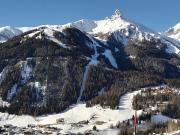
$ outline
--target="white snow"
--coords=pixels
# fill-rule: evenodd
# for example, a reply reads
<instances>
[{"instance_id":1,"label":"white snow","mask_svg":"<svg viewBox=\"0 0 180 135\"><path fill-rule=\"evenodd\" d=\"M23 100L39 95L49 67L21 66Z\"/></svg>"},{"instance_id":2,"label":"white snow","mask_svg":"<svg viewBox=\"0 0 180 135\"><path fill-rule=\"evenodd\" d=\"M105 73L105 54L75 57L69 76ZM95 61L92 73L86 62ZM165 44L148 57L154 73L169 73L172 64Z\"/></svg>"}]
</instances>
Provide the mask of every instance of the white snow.
<instances>
[{"instance_id":1,"label":"white snow","mask_svg":"<svg viewBox=\"0 0 180 135\"><path fill-rule=\"evenodd\" d=\"M121 12L118 10L116 10L113 16L110 17L102 20L97 21L87 20L81 20L75 23L72 23L74 27L79 28L79 29L88 33L92 35L97 35L100 33L109 35L111 32L111 34L113 33L115 38L122 43L126 45L127 44L129 39L137 39L141 41L145 39L148 40L152 39L153 37L156 38L160 38L160 35L152 30L149 29L144 26L134 22L130 21L123 17ZM97 39L101 39L100 37Z\"/></svg>"},{"instance_id":2,"label":"white snow","mask_svg":"<svg viewBox=\"0 0 180 135\"><path fill-rule=\"evenodd\" d=\"M0 30L0 43L5 42L10 39L13 38L13 37L18 35L22 33L23 32L15 28L8 26L4 26L6 27L1 27Z\"/></svg>"},{"instance_id":3,"label":"white snow","mask_svg":"<svg viewBox=\"0 0 180 135\"><path fill-rule=\"evenodd\" d=\"M121 97L120 101L119 110L112 110L108 108L104 109L101 106L97 105L93 107L88 108L87 109L85 104L81 103L74 105L70 106L69 109L68 109L63 112L58 114L48 115L37 117L35 117L24 115L23 116L9 115L6 113L0 113L0 121L1 119L0 125L10 124L21 127L21 126L25 126L29 124L44 125L48 124L52 124L57 127L62 128L61 134L62 133L67 133L71 132L75 133L82 132L92 129L92 128L95 124L96 126L99 130L104 130L110 133L109 128L111 124L117 124L117 122L126 120L132 118L133 113L134 115L134 110L132 109L132 105L133 95L137 94L140 91L135 91L137 92L128 93ZM90 124L80 127L75 127L74 128L73 123L77 123L84 120L88 120ZM64 118L65 123L59 124L56 123L56 120L60 118ZM96 121L104 121L105 123L101 125L96 125ZM140 113L138 110L138 114Z\"/></svg>"},{"instance_id":4,"label":"white snow","mask_svg":"<svg viewBox=\"0 0 180 135\"><path fill-rule=\"evenodd\" d=\"M115 39L119 42L125 45L129 44L128 43L128 39L125 34L121 32L121 30L117 31L113 33Z\"/></svg>"},{"instance_id":5,"label":"white snow","mask_svg":"<svg viewBox=\"0 0 180 135\"><path fill-rule=\"evenodd\" d=\"M70 23L63 25L45 25L34 27L27 28L29 27L19 28L23 31L25 31L34 29L38 29L46 26L49 32L49 29L54 30L61 32L62 32L63 29L69 27L75 27L84 32L86 32L90 34L91 35L97 35L100 33L106 34L113 33L114 33L115 38L124 44L127 44L129 39L139 39L140 41L144 39L150 40L152 37L159 38L160 36L160 35L142 25L133 22L128 20L122 16L122 13L118 10L116 10L114 14L110 17L105 19L96 21L92 20L85 19ZM50 34L51 36L49 37L54 37ZM101 39L100 37L97 38Z\"/></svg>"},{"instance_id":6,"label":"white snow","mask_svg":"<svg viewBox=\"0 0 180 135\"><path fill-rule=\"evenodd\" d=\"M2 100L2 98L0 98L0 107L9 107L10 104L7 102Z\"/></svg>"},{"instance_id":7,"label":"white snow","mask_svg":"<svg viewBox=\"0 0 180 135\"><path fill-rule=\"evenodd\" d=\"M21 66L21 80L22 78L21 82L24 83L26 83L28 79L29 80L30 79L32 72L32 68L29 66L27 61L22 61L20 62ZM18 85L16 84L15 83L9 91L8 89L7 100L10 101L17 92L17 87ZM3 81L5 73L7 72L7 71L6 67L0 75L0 83Z\"/></svg>"},{"instance_id":8,"label":"white snow","mask_svg":"<svg viewBox=\"0 0 180 135\"><path fill-rule=\"evenodd\" d=\"M130 55L129 58L134 59L137 57L133 55Z\"/></svg>"},{"instance_id":9,"label":"white snow","mask_svg":"<svg viewBox=\"0 0 180 135\"><path fill-rule=\"evenodd\" d=\"M17 92L17 84L14 84L10 90L8 90L7 99L9 102Z\"/></svg>"},{"instance_id":10,"label":"white snow","mask_svg":"<svg viewBox=\"0 0 180 135\"><path fill-rule=\"evenodd\" d=\"M163 135L180 135L180 130L179 130L177 131L176 131L168 133L163 133ZM159 134L154 134L157 135L161 135Z\"/></svg>"},{"instance_id":11,"label":"white snow","mask_svg":"<svg viewBox=\"0 0 180 135\"><path fill-rule=\"evenodd\" d=\"M32 66L31 68L29 64L28 66L28 61L23 61L21 67L22 68L21 71L21 75L22 81L21 79L22 83L26 83L26 80L27 82L30 78L32 74Z\"/></svg>"},{"instance_id":12,"label":"white snow","mask_svg":"<svg viewBox=\"0 0 180 135\"><path fill-rule=\"evenodd\" d=\"M169 53L174 53L178 55L180 55L180 49L175 46L174 46L170 44L168 44L166 51Z\"/></svg>"},{"instance_id":13,"label":"white snow","mask_svg":"<svg viewBox=\"0 0 180 135\"><path fill-rule=\"evenodd\" d=\"M68 110L64 111L64 113L46 116L37 118L39 122L39 124L56 124L56 120L59 118L64 118L65 122L67 126L66 127L62 127L66 125L64 124L60 124L56 126L63 128L62 133L67 133L70 131L75 133L82 132L92 129L93 126L96 125L96 126L99 130L104 130L110 127L111 124L115 124L114 125L119 121L128 120L126 119L132 118L132 116L134 113L131 107L128 107L129 103L125 97L125 101L123 102L125 107L122 106L120 107L123 107L122 110L112 110L108 108L106 109L104 109L98 105L91 108L86 108L86 105L84 104L78 104L70 107ZM71 124L73 123L77 123L84 120L89 120L89 124L82 127L80 127L72 128ZM102 121L106 122L102 125L98 125L94 124L97 122L95 121ZM131 99L130 93L127 96L128 97L130 96L130 101ZM128 112L130 111L131 113Z\"/></svg>"},{"instance_id":14,"label":"white snow","mask_svg":"<svg viewBox=\"0 0 180 135\"><path fill-rule=\"evenodd\" d=\"M158 124L159 123L164 123L169 121L172 120L172 119L168 117L161 114L156 114L158 115L152 115L151 118L151 122Z\"/></svg>"},{"instance_id":15,"label":"white snow","mask_svg":"<svg viewBox=\"0 0 180 135\"><path fill-rule=\"evenodd\" d=\"M48 37L46 38L56 43L62 47L65 48L70 48L68 47L59 40L55 38L53 34L54 34L54 30L50 28L46 28L44 31L44 32Z\"/></svg>"},{"instance_id":16,"label":"white snow","mask_svg":"<svg viewBox=\"0 0 180 135\"><path fill-rule=\"evenodd\" d=\"M80 94L77 100L77 102L78 104L81 100L82 95L85 88L85 85L88 75L91 63L87 63L89 64L85 67L85 72L84 73L82 82L80 92Z\"/></svg>"},{"instance_id":17,"label":"white snow","mask_svg":"<svg viewBox=\"0 0 180 135\"><path fill-rule=\"evenodd\" d=\"M36 88L40 88L41 86L39 82L35 82L34 84Z\"/></svg>"},{"instance_id":18,"label":"white snow","mask_svg":"<svg viewBox=\"0 0 180 135\"><path fill-rule=\"evenodd\" d=\"M37 31L33 32L25 36L26 37L30 37L31 38L37 34L41 33L39 32L41 31Z\"/></svg>"},{"instance_id":19,"label":"white snow","mask_svg":"<svg viewBox=\"0 0 180 135\"><path fill-rule=\"evenodd\" d=\"M108 18L104 20L96 21L97 25L97 27L92 30L94 34L95 33L100 33L98 32L106 33L113 32L117 30L124 29L122 28L126 28L128 27L130 23L125 21L125 20L120 17L116 16L117 17L112 16L111 18Z\"/></svg>"},{"instance_id":20,"label":"white snow","mask_svg":"<svg viewBox=\"0 0 180 135\"><path fill-rule=\"evenodd\" d=\"M160 39L163 43L167 43L166 40L168 40L171 42L168 42L168 47L167 52L170 53L174 53L180 56L179 50L180 44L180 42L173 40L169 38L169 39L165 36L154 31L140 24L130 21L123 17L121 12L117 10L116 10L114 15L111 17L107 18L103 20L96 21L88 20L81 20L77 22L68 24L68 25L65 26L73 26L81 30L82 31L89 33L91 35L96 35L96 38L103 41L105 40L100 37L98 37L98 34L101 33L106 35L113 34L117 41L118 41L124 44L125 45L127 45L128 41L131 40L136 40L140 41L147 40L149 41L153 39L159 40ZM179 28L179 23L175 28L175 29Z\"/></svg>"},{"instance_id":21,"label":"white snow","mask_svg":"<svg viewBox=\"0 0 180 135\"><path fill-rule=\"evenodd\" d=\"M168 134L171 135L180 135L180 130L176 131Z\"/></svg>"},{"instance_id":22,"label":"white snow","mask_svg":"<svg viewBox=\"0 0 180 135\"><path fill-rule=\"evenodd\" d=\"M119 50L119 49L115 47L115 52L118 52Z\"/></svg>"},{"instance_id":23,"label":"white snow","mask_svg":"<svg viewBox=\"0 0 180 135\"><path fill-rule=\"evenodd\" d=\"M135 112L133 109L132 102L133 104L133 97L139 93L140 93L141 90L137 90L139 91L135 91L131 93L128 93L121 97L120 101L119 102L119 110L120 114L122 114L124 115L119 117L124 117L126 118L123 120L131 119ZM140 115L142 112L142 110L138 110L140 111L137 111L137 115ZM122 118L121 119L122 122Z\"/></svg>"},{"instance_id":24,"label":"white snow","mask_svg":"<svg viewBox=\"0 0 180 135\"><path fill-rule=\"evenodd\" d=\"M53 32L56 31L62 32L63 29L70 27L75 27L82 31L87 33L92 36L95 36L95 38L101 40L103 43L107 40L103 38L107 36L102 36L100 35L109 35L113 34L114 37L117 41L126 45L128 44L129 40L135 40L140 41L147 40L149 41L153 39L157 40L161 40L164 43L168 43L163 41L169 40L167 52L170 53L174 53L180 56L179 52L180 42L178 41L180 32L180 23L179 23L175 26L174 27L169 29L165 34L163 32L162 34L155 32L152 30L142 25L135 22L127 20L118 9L115 12L112 16L105 19L96 21L92 20L84 19L74 22L62 25L44 25L33 27L28 27L14 28L6 27L0 28L0 42L4 42L8 39L3 36L5 35L1 36L2 31L6 30L5 34L8 38L9 39L10 38L23 32L26 32L30 30L36 29L40 30L40 31L44 29L44 31L48 37L48 39L58 44L64 48L69 48L53 36ZM31 37L38 33L39 32L33 32L35 33L31 33L27 36ZM170 39L172 38L176 38L177 40ZM41 35L39 35L38 38L41 38ZM13 33L9 34L9 31ZM167 38L167 36L171 37L171 38Z\"/></svg>"},{"instance_id":25,"label":"white snow","mask_svg":"<svg viewBox=\"0 0 180 135\"><path fill-rule=\"evenodd\" d=\"M3 126L1 125L11 124L15 126L22 127L24 127L28 125L29 124L37 124L37 121L32 116L24 115L20 116L14 115L11 114L11 115L7 113L1 113L0 111L0 125Z\"/></svg>"},{"instance_id":26,"label":"white snow","mask_svg":"<svg viewBox=\"0 0 180 135\"><path fill-rule=\"evenodd\" d=\"M77 100L77 102L78 104L81 100L82 95L85 88L85 84L88 76L89 70L91 66L92 65L96 65L100 62L96 59L98 58L97 49L96 47L99 45L96 43L97 42L92 39L93 43L89 46L92 46L94 48L95 52L91 57L91 58L90 62L86 65L85 70L83 77L83 80L81 85L80 94Z\"/></svg>"},{"instance_id":27,"label":"white snow","mask_svg":"<svg viewBox=\"0 0 180 135\"><path fill-rule=\"evenodd\" d=\"M180 28L180 23L178 23L173 27L175 30L179 30Z\"/></svg>"},{"instance_id":28,"label":"white snow","mask_svg":"<svg viewBox=\"0 0 180 135\"><path fill-rule=\"evenodd\" d=\"M105 52L103 53L108 59L112 66L117 69L118 67L116 60L112 54L110 50L105 50Z\"/></svg>"},{"instance_id":29,"label":"white snow","mask_svg":"<svg viewBox=\"0 0 180 135\"><path fill-rule=\"evenodd\" d=\"M99 134L102 133L108 133L106 134L114 133L115 135L119 132L115 130L111 132L111 130L109 129L112 124L115 125L120 121L120 122L124 121L128 119L131 119L134 114L135 110L134 112L132 105L133 100L133 96L139 93L142 90L140 90L129 93L127 93L120 98L119 103L119 107L117 110L113 110L109 108L103 108L99 105L94 106L89 108L86 108L86 104L82 103L78 103L76 104L71 106L63 112L58 114L47 115L36 117L29 116L25 115L22 116L10 115L6 113L0 113L0 125L10 124L21 127L27 126L28 124L45 125L49 125L49 124L62 129L60 132L65 134L66 133L74 133L83 132L87 130L91 130L95 124L98 130L100 130ZM152 116L151 120L156 123L161 122L165 122L172 119L167 117L160 114L158 114ZM77 123L85 120L90 122L86 125L78 126L74 125L74 123ZM59 119L64 119L64 123L57 123L58 118ZM102 121L105 123L101 125L96 124L97 120L98 121ZM162 87L166 87L163 84L162 86L152 87L150 88L154 89ZM142 110L138 110L136 115L140 115L142 112ZM39 87L39 83L36 83L37 87ZM149 87L148 88L144 88L144 90L148 89Z\"/></svg>"},{"instance_id":30,"label":"white snow","mask_svg":"<svg viewBox=\"0 0 180 135\"><path fill-rule=\"evenodd\" d=\"M180 56L180 23L179 23L173 27L169 29L164 33L162 33L162 37L164 38L163 43L164 41L167 45L167 49L165 50L169 53L174 53Z\"/></svg>"},{"instance_id":31,"label":"white snow","mask_svg":"<svg viewBox=\"0 0 180 135\"><path fill-rule=\"evenodd\" d=\"M85 19L81 20L80 20L76 22L71 23L70 25L74 27L79 29L80 30L84 32L91 32L93 28L94 29L97 25L94 21Z\"/></svg>"},{"instance_id":32,"label":"white snow","mask_svg":"<svg viewBox=\"0 0 180 135\"><path fill-rule=\"evenodd\" d=\"M119 133L119 129L108 129L104 130L96 132L95 131L91 133L94 135L118 135Z\"/></svg>"},{"instance_id":33,"label":"white snow","mask_svg":"<svg viewBox=\"0 0 180 135\"><path fill-rule=\"evenodd\" d=\"M35 29L35 27L18 27L20 28L16 28L22 31L23 32L25 32Z\"/></svg>"},{"instance_id":34,"label":"white snow","mask_svg":"<svg viewBox=\"0 0 180 135\"><path fill-rule=\"evenodd\" d=\"M0 85L4 79L6 74L7 74L8 70L7 68L4 68L0 74Z\"/></svg>"},{"instance_id":35,"label":"white snow","mask_svg":"<svg viewBox=\"0 0 180 135\"><path fill-rule=\"evenodd\" d=\"M42 92L42 94L45 95L45 92L46 86L40 84L40 82L33 82L29 83L30 86L36 88L37 90L38 92L39 90L38 94L41 90Z\"/></svg>"},{"instance_id":36,"label":"white snow","mask_svg":"<svg viewBox=\"0 0 180 135\"><path fill-rule=\"evenodd\" d=\"M180 23L178 23L173 27L172 27L165 32L164 34L179 41L180 41Z\"/></svg>"},{"instance_id":37,"label":"white snow","mask_svg":"<svg viewBox=\"0 0 180 135\"><path fill-rule=\"evenodd\" d=\"M63 28L72 26L77 28L81 30L82 31L89 33L91 35L96 35L96 38L103 41L104 43L104 39L100 37L98 37L98 34L101 33L106 35L113 34L116 40L124 44L125 45L127 45L129 40L138 40L140 41L147 40L149 41L153 39L159 40L159 39L164 43L168 43L168 47L167 52L170 53L174 53L180 56L178 45L180 48L180 42L178 42L169 38L169 39L165 36L154 31L140 24L130 21L123 17L121 12L117 10L116 10L113 16L105 19L104 20L94 21L85 19L72 23L67 24L60 27L61 31ZM176 29L179 27L179 23L175 28ZM164 41L168 40L171 42L166 42Z\"/></svg>"},{"instance_id":38,"label":"white snow","mask_svg":"<svg viewBox=\"0 0 180 135\"><path fill-rule=\"evenodd\" d=\"M104 95L102 94L107 93L105 91L105 87L101 89L98 93L98 95Z\"/></svg>"}]
</instances>

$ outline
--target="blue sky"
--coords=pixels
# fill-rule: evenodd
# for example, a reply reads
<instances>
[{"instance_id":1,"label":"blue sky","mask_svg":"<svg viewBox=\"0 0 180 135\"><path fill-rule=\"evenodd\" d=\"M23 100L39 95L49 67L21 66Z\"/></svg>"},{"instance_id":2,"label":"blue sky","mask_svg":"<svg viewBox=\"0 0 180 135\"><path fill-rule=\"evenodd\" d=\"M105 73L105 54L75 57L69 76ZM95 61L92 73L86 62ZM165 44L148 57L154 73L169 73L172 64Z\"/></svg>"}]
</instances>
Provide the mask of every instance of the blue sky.
<instances>
[{"instance_id":1,"label":"blue sky","mask_svg":"<svg viewBox=\"0 0 180 135\"><path fill-rule=\"evenodd\" d=\"M111 16L115 9L120 9L126 18L145 25L157 31L163 31L174 25L178 22L180 22L180 0L0 0L0 26L6 26L8 25L17 27L22 26L34 26L44 24L63 24L69 22L76 21L83 18L96 20L105 18L107 16Z\"/></svg>"}]
</instances>

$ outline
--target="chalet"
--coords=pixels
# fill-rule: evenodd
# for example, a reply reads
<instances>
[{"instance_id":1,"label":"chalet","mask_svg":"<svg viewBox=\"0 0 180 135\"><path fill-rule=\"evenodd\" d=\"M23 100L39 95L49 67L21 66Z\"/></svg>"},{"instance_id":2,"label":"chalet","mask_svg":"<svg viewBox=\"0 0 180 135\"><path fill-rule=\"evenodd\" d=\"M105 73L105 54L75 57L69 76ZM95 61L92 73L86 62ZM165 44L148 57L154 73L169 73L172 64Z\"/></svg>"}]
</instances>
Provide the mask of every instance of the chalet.
<instances>
[{"instance_id":1,"label":"chalet","mask_svg":"<svg viewBox=\"0 0 180 135\"><path fill-rule=\"evenodd\" d=\"M65 123L64 122L64 118L58 118L60 119L56 119L56 123L59 124Z\"/></svg>"}]
</instances>

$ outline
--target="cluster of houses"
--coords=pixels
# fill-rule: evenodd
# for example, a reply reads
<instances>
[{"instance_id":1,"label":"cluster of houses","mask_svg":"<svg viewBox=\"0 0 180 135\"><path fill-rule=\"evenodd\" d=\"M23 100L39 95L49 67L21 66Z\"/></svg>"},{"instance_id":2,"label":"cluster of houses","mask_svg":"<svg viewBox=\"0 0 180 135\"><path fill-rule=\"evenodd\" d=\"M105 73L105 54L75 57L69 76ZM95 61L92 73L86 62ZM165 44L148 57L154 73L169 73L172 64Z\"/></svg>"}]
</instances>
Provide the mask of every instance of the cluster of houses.
<instances>
[{"instance_id":1,"label":"cluster of houses","mask_svg":"<svg viewBox=\"0 0 180 135\"><path fill-rule=\"evenodd\" d=\"M55 133L56 135L60 135L60 133L58 133L62 130L61 129L54 127L53 127L49 125L29 125L26 127L20 127L14 126L10 124L8 124L1 127L0 125L0 134L3 135L13 135L17 134L32 135L50 135Z\"/></svg>"},{"instance_id":2,"label":"cluster of houses","mask_svg":"<svg viewBox=\"0 0 180 135\"><path fill-rule=\"evenodd\" d=\"M180 95L180 91L179 89L175 89L167 87L162 87L158 88L145 90L142 90L140 94L141 96L146 97L146 102L143 106L143 111L151 113L151 114L157 112L157 111L162 112L162 110L164 110L168 104L170 102L166 101L162 101L158 100L157 101L153 100L149 100L147 99L148 95L152 95L154 96L162 94L169 95Z\"/></svg>"},{"instance_id":3,"label":"cluster of houses","mask_svg":"<svg viewBox=\"0 0 180 135\"><path fill-rule=\"evenodd\" d=\"M61 124L65 124L64 122L64 118L60 118L58 119L57 119L55 124L51 125L52 124L48 124L40 125L30 124L24 127L18 127L11 124L7 124L3 126L0 126L0 135L15 135L19 134L28 135L65 135L61 133L60 133L62 129L57 127L56 126L56 125ZM88 121L83 120L85 121L81 121L77 123L71 123L71 126L74 127L80 127L84 125L86 125L90 122L87 120ZM87 134L87 135L91 133L91 130L89 130L84 133ZM99 122L100 126L102 124L104 124Z\"/></svg>"}]
</instances>

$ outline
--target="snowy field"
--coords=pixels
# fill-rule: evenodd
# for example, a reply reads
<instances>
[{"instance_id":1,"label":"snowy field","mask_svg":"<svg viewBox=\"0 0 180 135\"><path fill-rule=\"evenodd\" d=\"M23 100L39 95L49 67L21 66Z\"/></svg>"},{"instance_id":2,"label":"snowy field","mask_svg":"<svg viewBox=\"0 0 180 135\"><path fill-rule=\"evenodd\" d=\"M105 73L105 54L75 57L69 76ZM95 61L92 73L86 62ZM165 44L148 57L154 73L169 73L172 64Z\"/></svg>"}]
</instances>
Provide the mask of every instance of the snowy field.
<instances>
[{"instance_id":1,"label":"snowy field","mask_svg":"<svg viewBox=\"0 0 180 135\"><path fill-rule=\"evenodd\" d=\"M121 122L128 119L131 119L134 113L134 111L132 107L133 96L140 92L140 90L131 93L127 93L123 96L121 98L119 102L119 109L115 110L109 109L110 108L103 109L101 106L97 105L93 107L88 108L87 109L85 104L83 103L79 103L75 105L70 106L68 109L61 113L57 114L47 115L38 117L34 117L26 115L20 116L14 115L10 115L6 113L0 113L0 126L6 125L7 124L11 124L15 126L21 127L25 127L29 124L42 125L51 125L55 127L57 127L61 129L60 133L76 133L83 132L88 130L92 130L93 126L95 125L100 132L99 132L95 134L102 135L100 134L107 135L109 134L114 135L118 134L117 128L116 130L109 129L112 124L115 125L120 121ZM158 115L153 117L152 118L154 122L158 122L161 120L165 121L169 119L168 118L163 116ZM88 122L90 123L79 126L76 124L83 121L90 121ZM60 123L56 123L58 119L63 119L64 122ZM138 115L143 111L138 111L137 114ZM97 122L101 122L103 124L97 124Z\"/></svg>"},{"instance_id":2,"label":"snowy field","mask_svg":"<svg viewBox=\"0 0 180 135\"><path fill-rule=\"evenodd\" d=\"M15 126L22 127L29 125L27 124L43 125L48 124L52 124L53 126L61 128L61 133L69 133L69 131L73 132L74 133L83 132L87 130L91 130L95 124L97 128L97 129L101 130L105 130L107 132L113 132L108 130L111 124L115 125L119 121L123 121L132 118L134 111L132 108L132 105L133 95L137 94L140 91L137 91L132 93L128 93L121 97L119 106L119 110L104 109L98 105L90 108L86 108L86 105L82 103L70 106L69 109L68 109L61 113L57 114L42 116L38 117L34 117L26 115L21 116L11 115L10 115L6 113L0 113L0 125L11 124ZM73 126L73 123L77 123L82 121L86 121L88 120L89 122L87 125L80 127ZM61 118L65 119L64 120L64 123L60 124L57 124L56 120ZM100 123L100 121L104 123L105 124L99 125L96 124L99 120ZM114 131L115 134L118 131Z\"/></svg>"}]
</instances>

